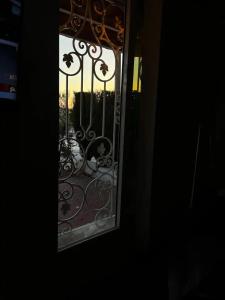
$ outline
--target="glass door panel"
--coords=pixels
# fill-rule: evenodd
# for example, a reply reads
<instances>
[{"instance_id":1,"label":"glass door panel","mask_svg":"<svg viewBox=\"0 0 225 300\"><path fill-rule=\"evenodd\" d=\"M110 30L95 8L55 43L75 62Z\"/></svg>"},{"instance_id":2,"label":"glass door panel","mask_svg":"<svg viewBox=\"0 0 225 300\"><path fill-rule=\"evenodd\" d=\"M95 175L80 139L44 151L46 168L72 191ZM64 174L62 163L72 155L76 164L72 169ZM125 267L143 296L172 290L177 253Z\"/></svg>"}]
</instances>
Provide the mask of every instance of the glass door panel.
<instances>
[{"instance_id":1,"label":"glass door panel","mask_svg":"<svg viewBox=\"0 0 225 300\"><path fill-rule=\"evenodd\" d=\"M121 121L124 117L121 113L121 101L122 69L125 20L125 10L124 5L117 1L73 0L60 2L59 59L59 164L58 187L58 249L61 250L88 239L115 229L119 226L120 204L119 174L118 169L122 168L120 143Z\"/></svg>"}]
</instances>

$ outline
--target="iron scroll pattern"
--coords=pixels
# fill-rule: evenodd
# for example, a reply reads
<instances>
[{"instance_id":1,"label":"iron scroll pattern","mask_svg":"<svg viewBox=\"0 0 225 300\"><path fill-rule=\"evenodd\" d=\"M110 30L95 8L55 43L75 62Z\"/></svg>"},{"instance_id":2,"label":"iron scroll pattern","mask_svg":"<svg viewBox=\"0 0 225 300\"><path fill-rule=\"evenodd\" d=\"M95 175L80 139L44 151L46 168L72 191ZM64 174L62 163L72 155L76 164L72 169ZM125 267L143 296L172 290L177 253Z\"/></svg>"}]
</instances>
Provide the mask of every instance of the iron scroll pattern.
<instances>
[{"instance_id":1,"label":"iron scroll pattern","mask_svg":"<svg viewBox=\"0 0 225 300\"><path fill-rule=\"evenodd\" d=\"M59 138L58 210L58 232L59 236L69 233L83 225L90 224L98 230L106 228L107 220L115 218L117 207L116 201L117 195L117 180L120 122L121 92L121 54L123 50L124 25L120 15L124 15L124 7L108 0L70 0L70 13L64 25L60 27L60 34L65 35L72 32L72 51L63 54L60 58L61 64L59 71L65 76L66 88L65 106L63 110L65 119L65 134ZM69 121L69 109L68 96L69 80L72 76L80 79L79 104L79 110L76 116L79 123L71 135ZM84 109L86 104L84 88L84 62L87 56L91 61L92 70L90 92L88 104L89 119L84 121ZM107 133L108 120L107 109L107 84L114 79L115 84L115 90L111 95L113 102L111 109L111 135ZM114 64L104 61L103 52L104 46L113 51ZM94 90L94 83L96 79L104 85L100 100L96 102L97 95ZM96 128L96 122L94 118L95 106L97 102L101 102L102 113L98 120L100 127ZM120 13L112 18L112 13L117 9ZM89 40L82 38L88 31ZM110 19L110 25L105 22Z\"/></svg>"}]
</instances>

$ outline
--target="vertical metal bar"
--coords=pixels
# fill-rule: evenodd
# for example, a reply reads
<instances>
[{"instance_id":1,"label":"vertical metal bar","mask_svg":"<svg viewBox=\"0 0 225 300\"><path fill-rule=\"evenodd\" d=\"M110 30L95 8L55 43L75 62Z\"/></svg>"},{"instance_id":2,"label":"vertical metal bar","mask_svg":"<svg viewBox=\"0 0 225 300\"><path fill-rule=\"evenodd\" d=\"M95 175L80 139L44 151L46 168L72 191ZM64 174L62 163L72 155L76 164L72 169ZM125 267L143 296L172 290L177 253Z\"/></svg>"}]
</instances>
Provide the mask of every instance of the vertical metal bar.
<instances>
[{"instance_id":1,"label":"vertical metal bar","mask_svg":"<svg viewBox=\"0 0 225 300\"><path fill-rule=\"evenodd\" d=\"M80 126L83 130L83 63L84 59L83 61L83 56L81 56L81 87L80 102Z\"/></svg>"},{"instance_id":2,"label":"vertical metal bar","mask_svg":"<svg viewBox=\"0 0 225 300\"><path fill-rule=\"evenodd\" d=\"M118 176L117 183L117 192L116 215L116 226L120 226L121 204L122 188L123 166L123 159L124 145L125 123L126 101L128 86L128 70L129 66L130 46L130 22L131 4L131 0L127 0L126 5L126 30L124 46L123 70L122 87L121 113L120 128L120 133L119 156Z\"/></svg>"},{"instance_id":3,"label":"vertical metal bar","mask_svg":"<svg viewBox=\"0 0 225 300\"><path fill-rule=\"evenodd\" d=\"M93 95L94 91L94 61L92 58L92 73L91 88L91 96L90 111L90 127L92 126L93 118L93 97L94 93Z\"/></svg>"},{"instance_id":4,"label":"vertical metal bar","mask_svg":"<svg viewBox=\"0 0 225 300\"><path fill-rule=\"evenodd\" d=\"M69 127L68 129L69 125L69 115L68 100L68 75L66 75L66 129L65 127L66 133L66 137L68 140Z\"/></svg>"},{"instance_id":5,"label":"vertical metal bar","mask_svg":"<svg viewBox=\"0 0 225 300\"><path fill-rule=\"evenodd\" d=\"M116 132L117 121L116 116L116 111L118 102L120 102L121 84L121 74L122 76L121 69L121 53L117 53L116 56L116 64L115 69L116 67L115 76L115 92L114 107L114 111L113 128L113 142L112 140L113 148L113 161L114 163L115 155L115 150Z\"/></svg>"},{"instance_id":6,"label":"vertical metal bar","mask_svg":"<svg viewBox=\"0 0 225 300\"><path fill-rule=\"evenodd\" d=\"M105 134L105 118L106 102L106 82L104 82L104 87L103 102L103 109L102 124L102 135L104 138Z\"/></svg>"},{"instance_id":7,"label":"vertical metal bar","mask_svg":"<svg viewBox=\"0 0 225 300\"><path fill-rule=\"evenodd\" d=\"M93 120L93 105L94 89L94 59L92 59L92 64L91 79L91 92L90 107L89 123L89 125L87 131L88 132L92 126Z\"/></svg>"}]
</instances>

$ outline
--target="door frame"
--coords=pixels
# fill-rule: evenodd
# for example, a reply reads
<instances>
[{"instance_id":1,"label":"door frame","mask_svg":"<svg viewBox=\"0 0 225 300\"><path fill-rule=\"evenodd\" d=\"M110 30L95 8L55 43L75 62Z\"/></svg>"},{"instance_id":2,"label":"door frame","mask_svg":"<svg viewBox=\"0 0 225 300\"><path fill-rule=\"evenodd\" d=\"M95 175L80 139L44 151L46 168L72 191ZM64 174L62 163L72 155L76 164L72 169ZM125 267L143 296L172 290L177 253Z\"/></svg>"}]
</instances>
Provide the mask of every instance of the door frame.
<instances>
[{"instance_id":1,"label":"door frame","mask_svg":"<svg viewBox=\"0 0 225 300\"><path fill-rule=\"evenodd\" d=\"M150 230L152 166L146 169L146 165L153 166L155 118L157 97L157 85L159 60L162 1L154 0L150 1L144 0L146 6L144 18L144 27L145 47L143 57L143 101L139 121L140 138L137 144L140 150L140 161L138 173L136 207L138 211L134 211L134 224L132 229L127 221L127 206L129 199L126 199L128 178L126 176L128 161L126 161L126 131L122 135L124 137L123 172L121 170L122 182L120 186L122 195L120 228L91 240L57 253L57 216L58 167L56 163L58 159L58 104L56 100L58 96L58 64L54 63L58 60L58 2L53 0L32 2L23 0L22 32L19 63L21 71L19 76L18 93L19 134L20 138L18 166L20 173L18 180L18 191L24 200L16 205L19 213L15 219L25 228L29 225L33 232L29 237L25 234L16 238L16 242L22 245L17 251L16 259L19 266L24 268L32 273L39 274L38 270L45 268L42 280L48 284L48 276L55 276L58 283L57 275L52 271L58 269L61 274L73 274L73 279L79 287L86 283L85 271L93 269L97 277L109 256L111 260L108 273L115 275L124 263L133 264L133 257L137 250L142 253L149 251ZM127 58L124 62L128 78L123 85L123 96L126 95L127 103L131 94L133 67L131 62L134 40L132 34L135 29L135 0L128 0L127 4L131 12L129 29L126 35L126 44ZM36 285L36 282L24 275L31 285ZM127 110L125 100L121 111ZM129 231L133 231L132 238L128 235ZM73 269L79 270L75 276ZM124 120L124 126L126 130L126 120ZM44 199L43 203L40 199Z\"/></svg>"}]
</instances>

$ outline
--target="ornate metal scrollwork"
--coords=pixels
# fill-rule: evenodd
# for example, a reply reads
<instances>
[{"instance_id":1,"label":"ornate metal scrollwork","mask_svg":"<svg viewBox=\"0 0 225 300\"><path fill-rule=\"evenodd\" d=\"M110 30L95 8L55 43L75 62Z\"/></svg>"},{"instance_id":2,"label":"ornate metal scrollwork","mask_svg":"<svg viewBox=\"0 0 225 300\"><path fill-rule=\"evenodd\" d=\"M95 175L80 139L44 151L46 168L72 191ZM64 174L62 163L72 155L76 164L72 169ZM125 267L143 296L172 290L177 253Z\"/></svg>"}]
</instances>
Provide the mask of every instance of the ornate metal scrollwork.
<instances>
[{"instance_id":1,"label":"ornate metal scrollwork","mask_svg":"<svg viewBox=\"0 0 225 300\"><path fill-rule=\"evenodd\" d=\"M69 242L77 242L91 234L82 229L88 224L92 224L87 229L94 228L92 232L94 234L100 230L104 230L115 224L117 189L117 176L119 143L121 94L120 90L121 72L121 60L124 36L124 7L108 0L69 0L67 6L71 8L67 13L65 22L60 25L60 34L71 37L71 51L61 54L59 71L65 78L66 85L65 102L60 108L64 113L60 114L65 118L65 130L59 141L59 173L58 180L59 184L58 199L58 218L59 238L71 232L74 240ZM76 100L72 111L74 118L71 125L69 118L68 91L69 77L80 78L80 90L75 92ZM85 61L88 57L91 63L91 84L89 93L84 93L84 75ZM112 51L111 61L106 61L103 54L105 47ZM94 80L98 80L104 88L101 92L94 91ZM115 84L115 91L107 93L107 84L113 80ZM59 243L63 249L68 242ZM81 236L81 229L86 232ZM76 229L79 234L75 235ZM72 127L73 131L69 132Z\"/></svg>"}]
</instances>

